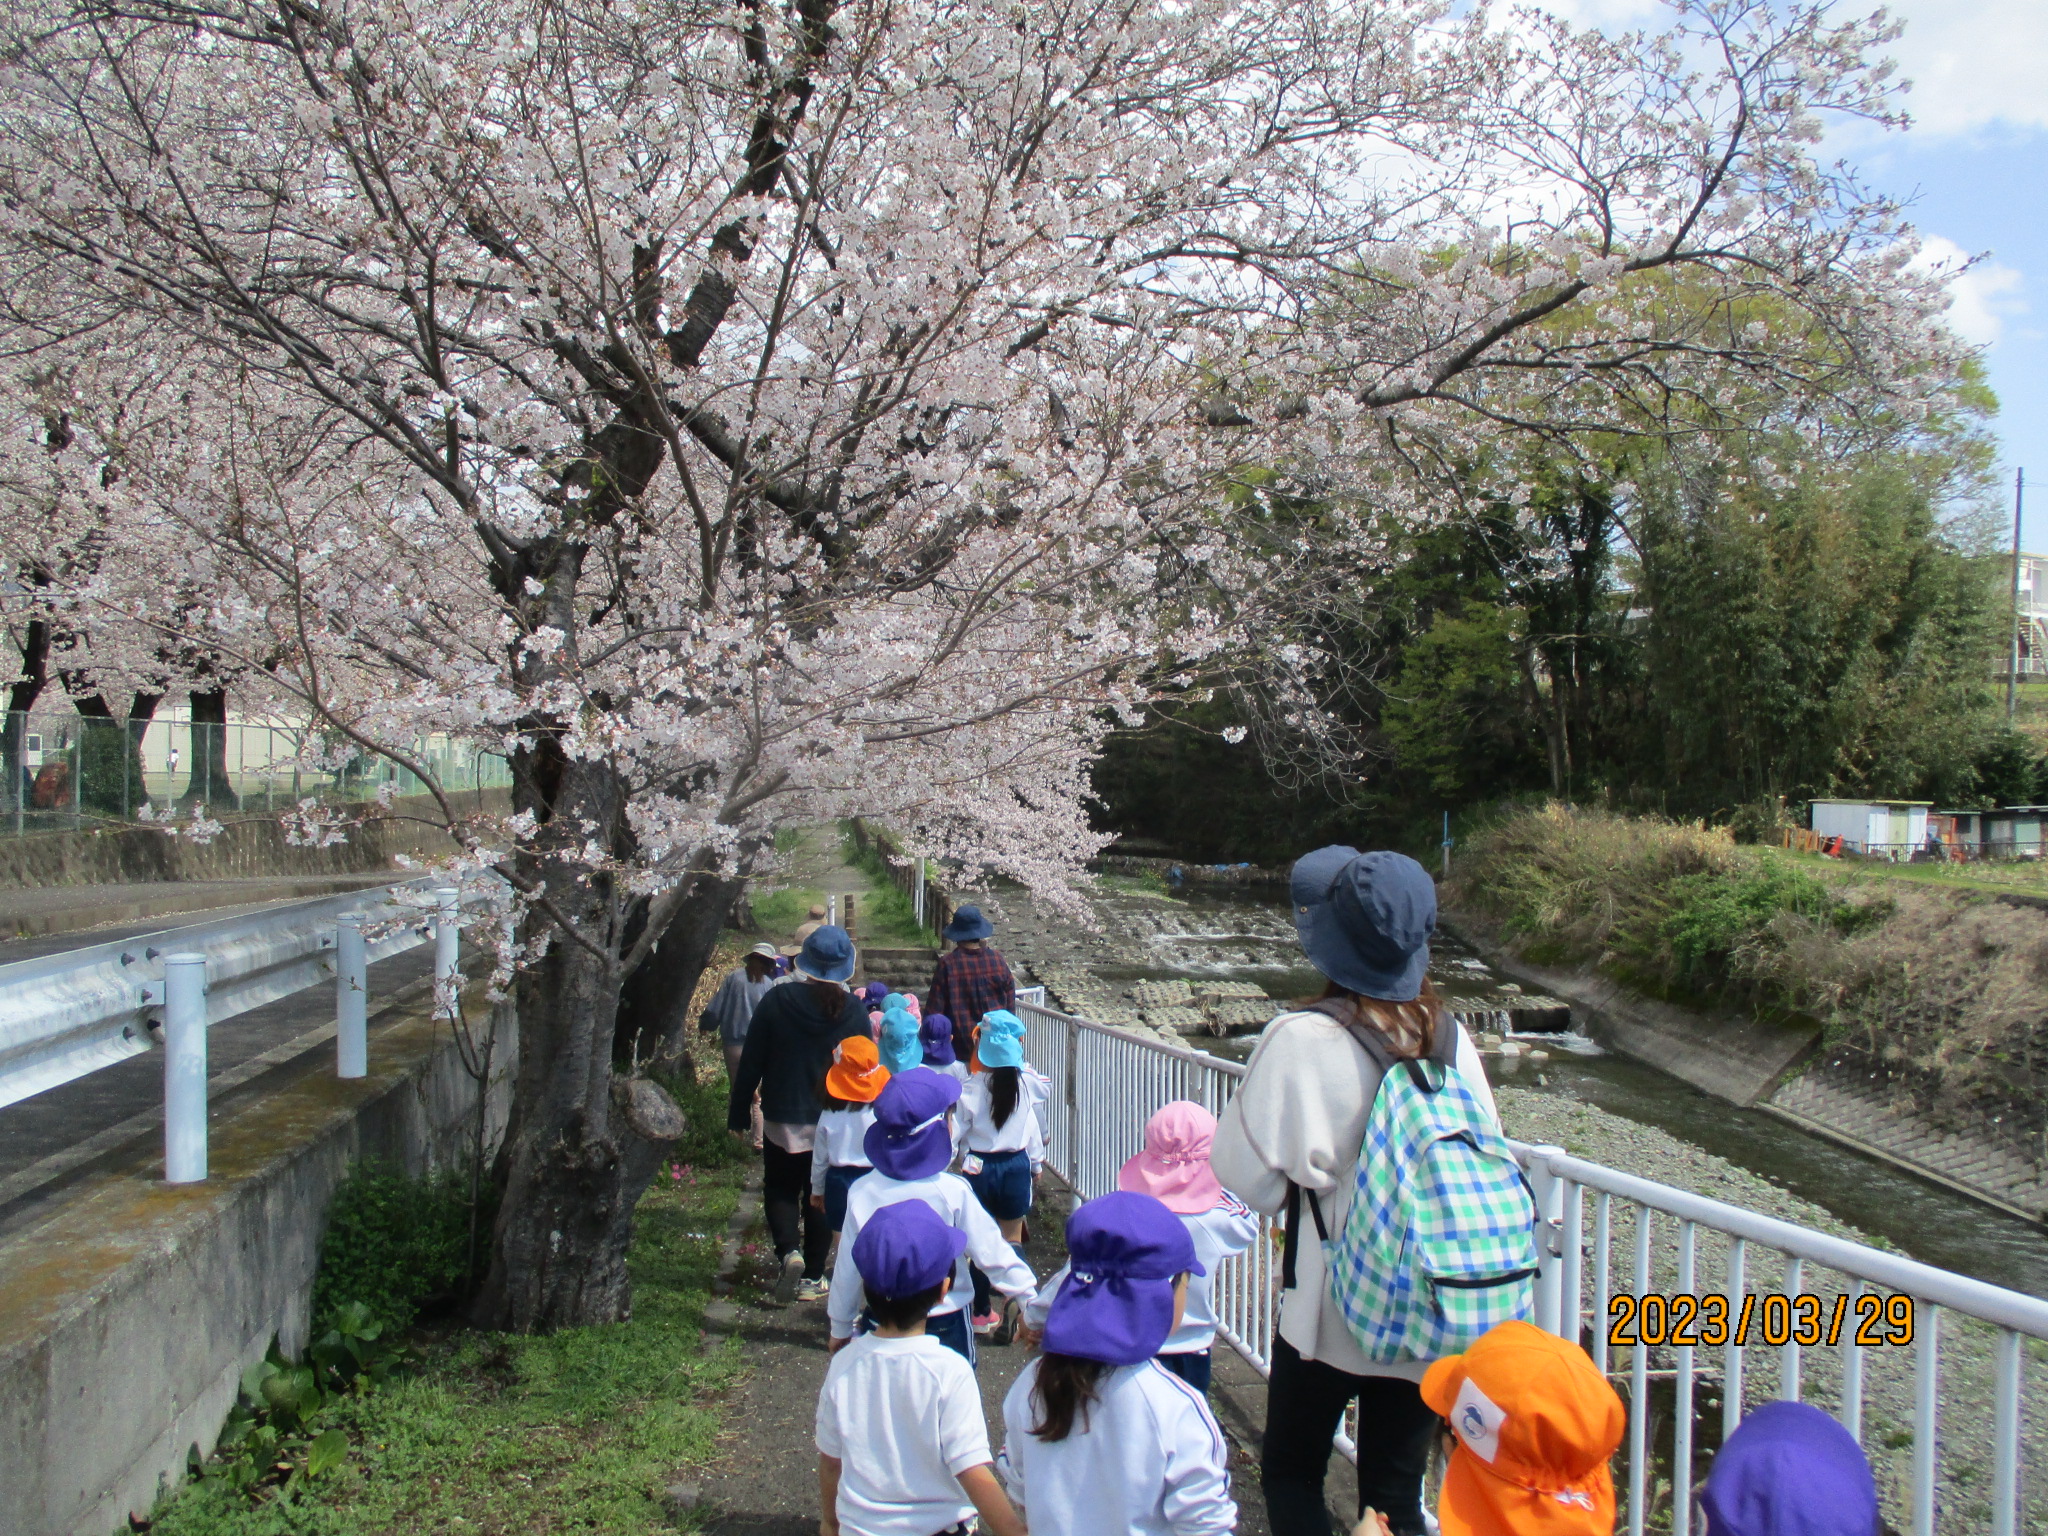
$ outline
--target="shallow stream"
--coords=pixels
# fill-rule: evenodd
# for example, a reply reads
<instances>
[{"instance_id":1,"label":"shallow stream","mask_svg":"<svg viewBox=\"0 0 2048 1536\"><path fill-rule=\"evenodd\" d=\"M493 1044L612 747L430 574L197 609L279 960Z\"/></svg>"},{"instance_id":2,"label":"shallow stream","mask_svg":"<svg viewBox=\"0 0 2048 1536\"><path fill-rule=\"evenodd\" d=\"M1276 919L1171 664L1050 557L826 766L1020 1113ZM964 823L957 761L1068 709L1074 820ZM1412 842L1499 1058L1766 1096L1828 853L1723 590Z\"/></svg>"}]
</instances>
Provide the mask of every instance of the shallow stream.
<instances>
[{"instance_id":1,"label":"shallow stream","mask_svg":"<svg viewBox=\"0 0 2048 1536\"><path fill-rule=\"evenodd\" d=\"M1600 1051L1589 1039L1571 1034L1516 1033L1509 1039L1544 1050L1548 1060L1496 1055L1487 1061L1493 1081L1571 1098L1662 1131L1764 1177L1917 1259L2037 1295L2048 1296L2048 1232L1809 1133L1761 1111L1737 1108L1651 1067ZM1321 979L1302 959L1282 893L1240 889L1165 899L1128 890L1107 890L1095 899L1103 930L1085 934L1024 902L1011 904L1016 954L1067 979L1070 1005L1092 1017L1136 1004L1126 993L1140 981L1250 984L1274 998L1297 998L1320 991ZM1432 976L1439 990L1474 1028L1499 1028L1502 1010L1522 1003L1515 988L1454 942L1439 942L1433 950ZM1257 1037L1253 1034L1187 1043L1242 1060Z\"/></svg>"}]
</instances>

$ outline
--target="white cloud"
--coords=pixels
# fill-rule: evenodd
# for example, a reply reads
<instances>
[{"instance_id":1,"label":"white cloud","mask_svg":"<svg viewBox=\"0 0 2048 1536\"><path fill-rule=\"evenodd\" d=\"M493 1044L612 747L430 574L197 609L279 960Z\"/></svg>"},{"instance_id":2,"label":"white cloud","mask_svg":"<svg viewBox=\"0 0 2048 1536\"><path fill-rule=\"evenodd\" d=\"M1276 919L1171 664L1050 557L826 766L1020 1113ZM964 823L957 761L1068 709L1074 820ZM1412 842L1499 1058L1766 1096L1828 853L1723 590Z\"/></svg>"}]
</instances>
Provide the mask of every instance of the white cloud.
<instances>
[{"instance_id":1,"label":"white cloud","mask_svg":"<svg viewBox=\"0 0 2048 1536\"><path fill-rule=\"evenodd\" d=\"M1969 254L1954 242L1939 236L1925 236L1916 265L1955 272L1948 282L1951 303L1947 318L1956 333L1975 346L1991 346L2001 340L2006 320L2028 313L2023 273L1990 260L1964 270Z\"/></svg>"},{"instance_id":2,"label":"white cloud","mask_svg":"<svg viewBox=\"0 0 2048 1536\"><path fill-rule=\"evenodd\" d=\"M1961 133L2003 124L2023 128L2048 128L2048 5L2041 0L1895 0L1889 9L1905 22L1905 32L1890 49L1913 88L1905 100L1919 133L1934 135Z\"/></svg>"},{"instance_id":3,"label":"white cloud","mask_svg":"<svg viewBox=\"0 0 2048 1536\"><path fill-rule=\"evenodd\" d=\"M1887 50L1913 88L1903 97L1918 134L1932 136L1966 133L2000 125L2048 129L2048 0L1890 0L1884 7L1906 25L1903 34ZM1610 30L1665 24L1671 13L1655 0L1550 0L1547 8L1578 25ZM1839 8L1844 15L1877 10L1876 0L1851 0Z\"/></svg>"}]
</instances>

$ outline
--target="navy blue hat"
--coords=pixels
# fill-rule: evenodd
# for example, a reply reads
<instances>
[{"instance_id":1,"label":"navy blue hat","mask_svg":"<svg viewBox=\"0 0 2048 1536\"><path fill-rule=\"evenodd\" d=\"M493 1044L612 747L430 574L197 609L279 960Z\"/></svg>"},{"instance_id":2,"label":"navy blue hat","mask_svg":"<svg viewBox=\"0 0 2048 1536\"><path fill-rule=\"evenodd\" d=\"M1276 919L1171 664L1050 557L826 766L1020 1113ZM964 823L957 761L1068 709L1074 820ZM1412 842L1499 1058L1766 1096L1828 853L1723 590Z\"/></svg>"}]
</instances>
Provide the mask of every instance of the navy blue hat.
<instances>
[{"instance_id":1,"label":"navy blue hat","mask_svg":"<svg viewBox=\"0 0 2048 1536\"><path fill-rule=\"evenodd\" d=\"M993 924L984 916L976 905L966 904L955 909L954 915L943 931L943 938L955 942L984 939L994 932Z\"/></svg>"},{"instance_id":2,"label":"navy blue hat","mask_svg":"<svg viewBox=\"0 0 2048 1536\"><path fill-rule=\"evenodd\" d=\"M937 1211L920 1199L909 1198L878 1208L863 1224L852 1248L852 1259L869 1294L890 1298L916 1295L949 1278L967 1242L967 1233L948 1225Z\"/></svg>"},{"instance_id":3,"label":"navy blue hat","mask_svg":"<svg viewBox=\"0 0 2048 1536\"><path fill-rule=\"evenodd\" d=\"M1301 857L1291 869L1290 892L1297 933L1310 961L1328 978L1354 994L1404 1003L1416 999L1429 964L1428 942L1436 927L1437 901L1434 882L1420 864L1405 855L1389 851L1362 853L1348 846L1331 845Z\"/></svg>"},{"instance_id":4,"label":"navy blue hat","mask_svg":"<svg viewBox=\"0 0 2048 1536\"><path fill-rule=\"evenodd\" d=\"M835 925L823 925L813 931L805 940L795 959L794 968L798 975L829 982L845 982L853 974L856 963L855 948L846 930Z\"/></svg>"},{"instance_id":5,"label":"navy blue hat","mask_svg":"<svg viewBox=\"0 0 2048 1536\"><path fill-rule=\"evenodd\" d=\"M952 1158L952 1138L944 1116L960 1097L961 1085L954 1076L919 1065L894 1075L874 1102L874 1122L864 1134L863 1146L873 1167L885 1177L908 1181L928 1177L944 1169Z\"/></svg>"},{"instance_id":6,"label":"navy blue hat","mask_svg":"<svg viewBox=\"0 0 2048 1536\"><path fill-rule=\"evenodd\" d=\"M1120 1190L1090 1200L1076 1210L1066 1225L1070 1273L1052 1302L1044 1330L1045 1350L1120 1366L1153 1358L1173 1328L1173 1282L1180 1274L1205 1275L1186 1226L1168 1207L1151 1195Z\"/></svg>"}]
</instances>

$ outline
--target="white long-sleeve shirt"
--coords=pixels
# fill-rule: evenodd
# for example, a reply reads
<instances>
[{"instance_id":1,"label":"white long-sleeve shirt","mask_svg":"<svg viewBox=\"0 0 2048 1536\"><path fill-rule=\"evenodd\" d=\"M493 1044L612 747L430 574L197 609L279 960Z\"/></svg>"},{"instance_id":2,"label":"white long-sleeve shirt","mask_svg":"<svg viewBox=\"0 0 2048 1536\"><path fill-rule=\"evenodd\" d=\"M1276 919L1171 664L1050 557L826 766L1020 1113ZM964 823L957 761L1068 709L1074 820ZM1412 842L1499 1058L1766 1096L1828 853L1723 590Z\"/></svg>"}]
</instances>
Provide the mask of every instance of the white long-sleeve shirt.
<instances>
[{"instance_id":1,"label":"white long-sleeve shirt","mask_svg":"<svg viewBox=\"0 0 2048 1536\"><path fill-rule=\"evenodd\" d=\"M1376 1064L1348 1030L1321 1013L1297 1012L1277 1016L1265 1029L1236 1093L1220 1118L1209 1161L1222 1184L1255 1210L1274 1217L1284 1210L1289 1181L1317 1195L1326 1227L1333 1236L1343 1227L1356 1184L1356 1166L1381 1074ZM1328 1292L1323 1250L1305 1199L1296 1256L1296 1287L1284 1293L1279 1332L1305 1359L1318 1360L1347 1373L1421 1380L1428 1362L1381 1363L1367 1360ZM1479 1054L1460 1028L1455 1069L1492 1118L1499 1119Z\"/></svg>"},{"instance_id":2,"label":"white long-sleeve shirt","mask_svg":"<svg viewBox=\"0 0 2048 1536\"><path fill-rule=\"evenodd\" d=\"M1042 1075L1027 1067L1020 1069L1019 1095L1008 1120L999 1126L995 1122L992 1092L988 1073L975 1074L965 1083L955 1114L955 1160L968 1155L983 1156L1024 1150L1035 1175L1042 1167L1045 1157L1045 1133L1041 1110L1050 1086Z\"/></svg>"},{"instance_id":3,"label":"white long-sleeve shirt","mask_svg":"<svg viewBox=\"0 0 2048 1536\"><path fill-rule=\"evenodd\" d=\"M852 1256L862 1226L879 1208L908 1199L924 1200L949 1225L967 1233L968 1243L964 1257L983 1270L996 1290L1023 1301L1037 1289L1034 1273L1005 1239L966 1181L958 1175L944 1171L921 1180L900 1181L875 1170L855 1181L849 1189L847 1210L831 1280L827 1308L832 1338L852 1338L864 1299L862 1282ZM970 1307L973 1286L966 1262L955 1262L950 1290L929 1310L932 1317Z\"/></svg>"},{"instance_id":4,"label":"white long-sleeve shirt","mask_svg":"<svg viewBox=\"0 0 2048 1536\"><path fill-rule=\"evenodd\" d=\"M1236 1529L1238 1510L1231 1494L1226 1441L1201 1394L1153 1361L1111 1369L1099 1379L1099 1396L1066 1439L1048 1443L1030 1432L1039 1415L1030 1398L1041 1360L1028 1363L1004 1399L1005 1447L996 1464L1009 1496L1032 1530L1084 1536L1221 1536Z\"/></svg>"},{"instance_id":5,"label":"white long-sleeve shirt","mask_svg":"<svg viewBox=\"0 0 2048 1536\"><path fill-rule=\"evenodd\" d=\"M1258 1236L1257 1216L1244 1204L1226 1191L1218 1205L1206 1212L1178 1215L1194 1244L1196 1256L1207 1273L1189 1276L1182 1322L1160 1347L1160 1354L1190 1353L1212 1348L1216 1330L1213 1290L1217 1264L1246 1250ZM1070 1272L1065 1264L1023 1308L1025 1321L1035 1330L1042 1331L1054 1298Z\"/></svg>"},{"instance_id":6,"label":"white long-sleeve shirt","mask_svg":"<svg viewBox=\"0 0 2048 1536\"><path fill-rule=\"evenodd\" d=\"M865 1134L874 1122L873 1104L864 1104L852 1109L823 1111L817 1123L813 1141L812 1192L820 1195L825 1191L827 1169L833 1166L871 1168L864 1144Z\"/></svg>"}]
</instances>

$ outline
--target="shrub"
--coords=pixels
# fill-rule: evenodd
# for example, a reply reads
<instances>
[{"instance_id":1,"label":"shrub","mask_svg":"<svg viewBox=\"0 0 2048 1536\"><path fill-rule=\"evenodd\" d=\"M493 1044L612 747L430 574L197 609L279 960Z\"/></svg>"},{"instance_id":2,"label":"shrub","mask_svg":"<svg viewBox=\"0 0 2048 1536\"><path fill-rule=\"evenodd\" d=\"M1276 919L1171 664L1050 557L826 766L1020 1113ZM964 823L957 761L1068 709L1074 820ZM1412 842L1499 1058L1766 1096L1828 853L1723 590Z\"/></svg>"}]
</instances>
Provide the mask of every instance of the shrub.
<instances>
[{"instance_id":1,"label":"shrub","mask_svg":"<svg viewBox=\"0 0 2048 1536\"><path fill-rule=\"evenodd\" d=\"M1763 860L1728 871L1704 872L1679 878L1669 888L1670 913L1663 921L1661 937L1669 946L1680 977L1694 985L1711 988L1730 980L1729 961L1743 945L1759 943L1781 913L1793 913L1817 921L1830 921L1841 903L1827 884L1803 870L1776 860Z\"/></svg>"},{"instance_id":2,"label":"shrub","mask_svg":"<svg viewBox=\"0 0 2048 1536\"><path fill-rule=\"evenodd\" d=\"M403 1329L430 1303L460 1295L468 1280L471 1215L466 1178L451 1170L419 1179L388 1165L366 1162L354 1168L335 1194L322 1244L312 1303L316 1332L348 1303L360 1303L375 1321L389 1331ZM479 1213L479 1228L488 1227L484 1213Z\"/></svg>"}]
</instances>

